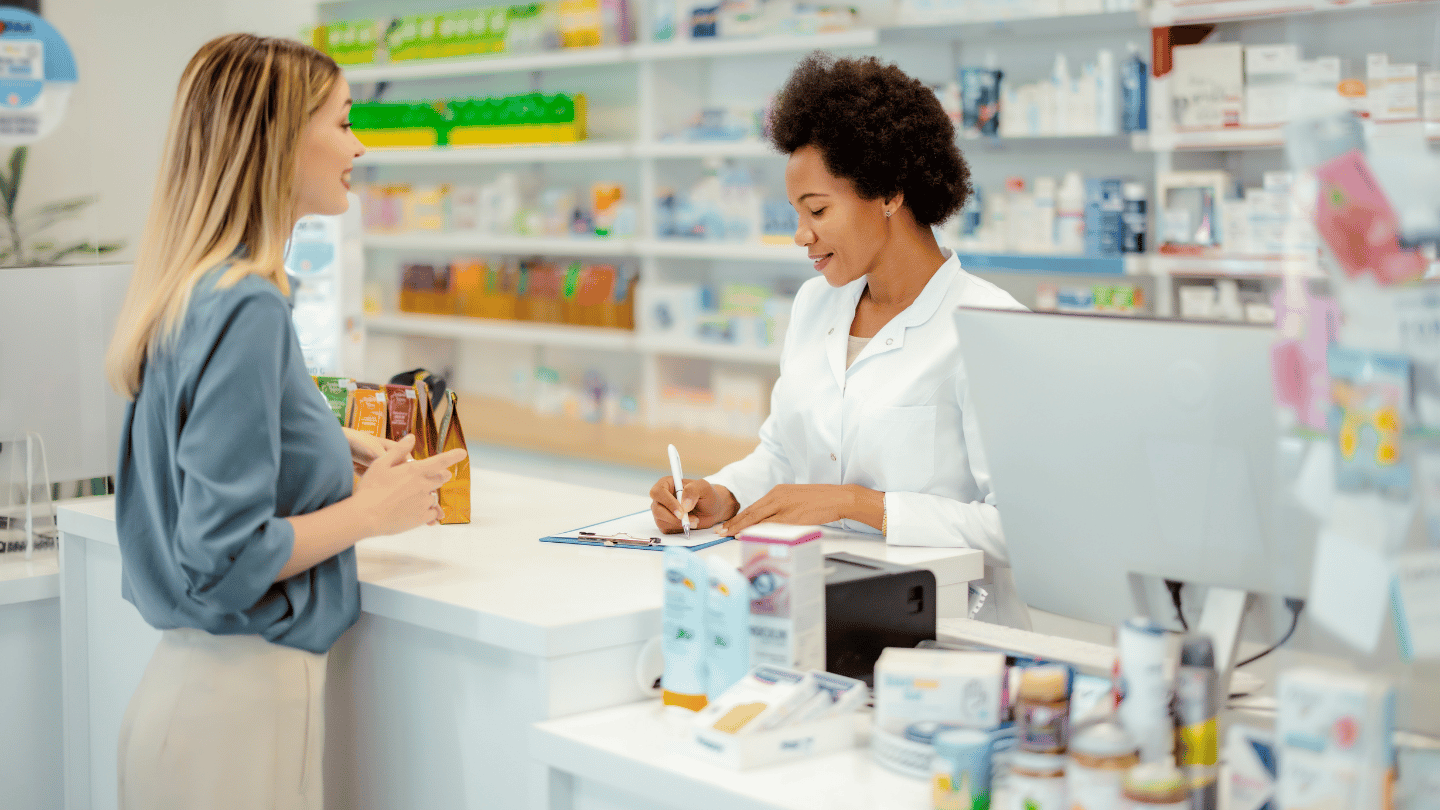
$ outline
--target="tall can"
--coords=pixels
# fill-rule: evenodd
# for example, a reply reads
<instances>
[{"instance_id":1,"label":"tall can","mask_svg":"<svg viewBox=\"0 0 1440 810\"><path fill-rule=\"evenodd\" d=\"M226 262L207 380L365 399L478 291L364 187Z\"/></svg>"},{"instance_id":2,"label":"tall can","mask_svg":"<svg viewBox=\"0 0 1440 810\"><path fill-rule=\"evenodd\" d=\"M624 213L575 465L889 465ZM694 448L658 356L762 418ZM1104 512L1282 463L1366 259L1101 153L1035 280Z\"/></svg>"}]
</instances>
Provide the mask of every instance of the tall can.
<instances>
[{"instance_id":1,"label":"tall can","mask_svg":"<svg viewBox=\"0 0 1440 810\"><path fill-rule=\"evenodd\" d=\"M1121 249L1123 253L1144 253L1146 249L1148 221L1148 209L1145 186L1138 182L1131 181L1123 184L1122 188Z\"/></svg>"},{"instance_id":2,"label":"tall can","mask_svg":"<svg viewBox=\"0 0 1440 810\"><path fill-rule=\"evenodd\" d=\"M1207 635L1193 634L1185 637L1182 643L1179 666L1176 679L1176 707L1179 723L1179 748L1178 763L1186 777L1191 796L1191 810L1216 810L1218 799L1218 764L1219 760L1218 719L1220 702L1217 672L1214 666L1213 644Z\"/></svg>"},{"instance_id":3,"label":"tall can","mask_svg":"<svg viewBox=\"0 0 1440 810\"><path fill-rule=\"evenodd\" d=\"M932 780L934 810L989 810L991 805L992 737L990 733L972 729L951 729L937 733L933 739Z\"/></svg>"},{"instance_id":4,"label":"tall can","mask_svg":"<svg viewBox=\"0 0 1440 810\"><path fill-rule=\"evenodd\" d=\"M1164 762L1173 754L1174 732L1170 713L1171 693L1174 675L1174 652L1173 639L1163 626L1144 618L1132 618L1121 625L1118 635L1118 652L1123 696L1117 713L1120 723L1139 745L1141 762Z\"/></svg>"}]
</instances>

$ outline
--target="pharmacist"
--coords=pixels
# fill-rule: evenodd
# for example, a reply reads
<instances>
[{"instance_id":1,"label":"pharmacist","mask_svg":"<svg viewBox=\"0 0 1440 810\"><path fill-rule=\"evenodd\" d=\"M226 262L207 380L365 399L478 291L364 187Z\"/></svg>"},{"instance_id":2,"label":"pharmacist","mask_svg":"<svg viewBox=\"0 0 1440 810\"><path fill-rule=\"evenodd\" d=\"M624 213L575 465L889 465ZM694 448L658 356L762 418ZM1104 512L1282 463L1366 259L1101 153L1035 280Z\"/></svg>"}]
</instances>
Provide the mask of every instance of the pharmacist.
<instances>
[{"instance_id":1,"label":"pharmacist","mask_svg":"<svg viewBox=\"0 0 1440 810\"><path fill-rule=\"evenodd\" d=\"M719 524L731 535L761 521L829 525L882 535L891 545L971 547L986 553L985 577L971 594L976 618L1027 629L1030 620L1008 569L1008 552L978 433L953 319L957 306L1023 309L1008 293L963 271L956 256L939 246L931 228L955 214L970 193L969 170L954 142L953 126L933 92L922 83L872 58L840 60L818 52L802 61L777 97L770 138L789 157L785 177L788 198L800 217L794 241L806 249L821 277L805 283L797 294L781 360L781 371L756 451L704 480L683 481L684 506L677 504L668 475L651 488L652 511L661 530L679 531L678 507L697 529Z\"/></svg>"}]
</instances>

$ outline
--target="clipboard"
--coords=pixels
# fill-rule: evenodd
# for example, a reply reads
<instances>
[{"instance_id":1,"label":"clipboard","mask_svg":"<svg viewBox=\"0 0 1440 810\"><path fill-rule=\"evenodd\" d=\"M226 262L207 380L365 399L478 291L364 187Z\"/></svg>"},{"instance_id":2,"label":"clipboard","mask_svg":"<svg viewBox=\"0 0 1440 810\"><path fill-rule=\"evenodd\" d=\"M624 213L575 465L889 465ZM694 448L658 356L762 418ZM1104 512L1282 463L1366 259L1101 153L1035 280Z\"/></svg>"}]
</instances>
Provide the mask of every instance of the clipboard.
<instances>
[{"instance_id":1,"label":"clipboard","mask_svg":"<svg viewBox=\"0 0 1440 810\"><path fill-rule=\"evenodd\" d=\"M562 543L611 548L626 548L655 551L661 551L667 547L680 547L698 550L710 547L730 540L731 536L720 535L711 529L693 529L688 540L681 534L666 535L659 531L650 512L646 510L622 517L549 536L539 538L540 542Z\"/></svg>"}]
</instances>

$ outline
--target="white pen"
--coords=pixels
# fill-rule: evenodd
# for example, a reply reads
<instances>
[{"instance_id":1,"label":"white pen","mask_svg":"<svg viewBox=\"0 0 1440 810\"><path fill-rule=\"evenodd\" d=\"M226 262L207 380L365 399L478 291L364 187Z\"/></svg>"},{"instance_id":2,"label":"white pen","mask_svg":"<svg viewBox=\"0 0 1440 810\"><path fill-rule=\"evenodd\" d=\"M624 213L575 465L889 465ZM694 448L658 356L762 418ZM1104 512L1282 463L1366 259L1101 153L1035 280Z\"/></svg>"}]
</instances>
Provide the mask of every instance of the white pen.
<instances>
[{"instance_id":1,"label":"white pen","mask_svg":"<svg viewBox=\"0 0 1440 810\"><path fill-rule=\"evenodd\" d=\"M668 448L668 454L672 475L673 485L677 502L683 505L683 474L679 454L674 445L670 444ZM685 537L689 539L690 533L689 520L687 515L682 510L676 509L676 516L682 526Z\"/></svg>"}]
</instances>

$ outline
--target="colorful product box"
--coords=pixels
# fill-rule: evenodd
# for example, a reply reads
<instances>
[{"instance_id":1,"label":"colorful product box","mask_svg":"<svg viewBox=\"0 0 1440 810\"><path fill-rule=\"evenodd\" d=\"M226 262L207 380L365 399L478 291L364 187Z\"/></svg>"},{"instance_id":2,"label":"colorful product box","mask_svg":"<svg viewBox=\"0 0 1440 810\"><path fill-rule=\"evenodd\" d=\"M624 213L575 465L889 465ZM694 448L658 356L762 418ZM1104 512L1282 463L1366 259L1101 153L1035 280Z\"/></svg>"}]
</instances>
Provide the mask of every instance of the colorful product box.
<instances>
[{"instance_id":1,"label":"colorful product box","mask_svg":"<svg viewBox=\"0 0 1440 810\"><path fill-rule=\"evenodd\" d=\"M768 664L802 670L824 670L826 662L825 633L825 590L823 557L819 528L762 523L748 528L738 538L741 542L741 571L750 584L751 663L755 665Z\"/></svg>"},{"instance_id":2,"label":"colorful product box","mask_svg":"<svg viewBox=\"0 0 1440 810\"><path fill-rule=\"evenodd\" d=\"M1393 786L1395 754L1393 743L1395 690L1389 682L1363 674L1297 667L1280 673L1277 686L1277 742L1279 746L1279 810L1345 810L1363 807L1382 807Z\"/></svg>"},{"instance_id":3,"label":"colorful product box","mask_svg":"<svg viewBox=\"0 0 1440 810\"><path fill-rule=\"evenodd\" d=\"M886 648L876 663L874 689L876 726L900 735L910 723L925 721L951 723L968 728L991 729L1001 725L1004 702L1005 660L1003 654L929 649Z\"/></svg>"}]
</instances>

